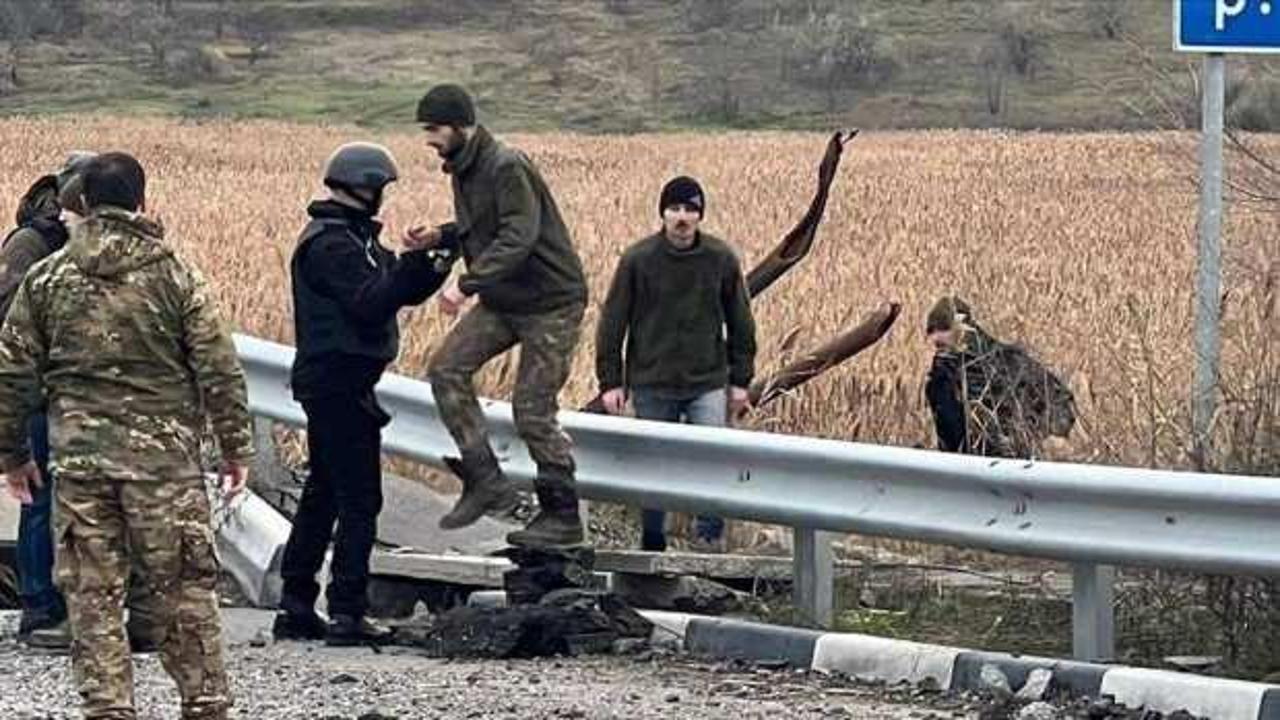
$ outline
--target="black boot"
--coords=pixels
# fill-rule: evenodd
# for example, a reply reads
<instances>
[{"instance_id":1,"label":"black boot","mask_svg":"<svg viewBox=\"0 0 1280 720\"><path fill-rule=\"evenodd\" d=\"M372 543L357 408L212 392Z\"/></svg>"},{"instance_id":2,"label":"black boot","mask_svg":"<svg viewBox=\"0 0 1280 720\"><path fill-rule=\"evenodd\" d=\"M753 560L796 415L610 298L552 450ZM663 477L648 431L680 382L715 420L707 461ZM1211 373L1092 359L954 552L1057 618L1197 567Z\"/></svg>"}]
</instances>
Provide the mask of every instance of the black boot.
<instances>
[{"instance_id":1,"label":"black boot","mask_svg":"<svg viewBox=\"0 0 1280 720\"><path fill-rule=\"evenodd\" d=\"M273 623L272 633L275 640L324 640L327 635L329 620L316 610L313 605L294 601L287 596L281 600L280 610Z\"/></svg>"},{"instance_id":2,"label":"black boot","mask_svg":"<svg viewBox=\"0 0 1280 720\"><path fill-rule=\"evenodd\" d=\"M491 453L483 457L460 461L453 458L444 458L450 468L462 481L463 491L455 506L439 520L439 528L447 530L459 529L471 525L486 514L504 514L515 508L519 501L518 494L502 473L495 457Z\"/></svg>"},{"instance_id":3,"label":"black boot","mask_svg":"<svg viewBox=\"0 0 1280 720\"><path fill-rule=\"evenodd\" d=\"M571 472L540 473L535 483L539 504L539 511L525 529L511 532L507 536L508 544L529 547L579 546L584 540L584 530L578 511L578 499Z\"/></svg>"},{"instance_id":4,"label":"black boot","mask_svg":"<svg viewBox=\"0 0 1280 720\"><path fill-rule=\"evenodd\" d=\"M380 645L389 642L394 631L366 617L353 615L335 614L329 624L325 641L326 645L337 647L347 647L367 645Z\"/></svg>"},{"instance_id":5,"label":"black boot","mask_svg":"<svg viewBox=\"0 0 1280 720\"><path fill-rule=\"evenodd\" d=\"M56 628L66 620L66 609L56 606L47 608L25 609L21 613L18 632L18 641L24 643L29 642L33 633L44 630L50 630Z\"/></svg>"}]
</instances>

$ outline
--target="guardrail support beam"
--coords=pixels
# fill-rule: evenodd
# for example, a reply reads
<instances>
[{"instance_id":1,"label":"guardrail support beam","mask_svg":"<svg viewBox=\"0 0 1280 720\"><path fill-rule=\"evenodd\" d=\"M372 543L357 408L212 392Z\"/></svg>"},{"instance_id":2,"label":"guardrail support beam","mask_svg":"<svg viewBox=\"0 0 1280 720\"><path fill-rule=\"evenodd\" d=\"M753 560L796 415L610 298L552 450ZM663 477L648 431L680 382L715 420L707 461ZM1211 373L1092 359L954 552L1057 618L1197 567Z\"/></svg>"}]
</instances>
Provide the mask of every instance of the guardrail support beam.
<instances>
[{"instance_id":1,"label":"guardrail support beam","mask_svg":"<svg viewBox=\"0 0 1280 720\"><path fill-rule=\"evenodd\" d=\"M250 475L250 487L260 494L271 497L282 488L292 484L292 478L288 471L280 462L273 433L274 423L269 418L254 416L254 438L257 454L252 465Z\"/></svg>"},{"instance_id":2,"label":"guardrail support beam","mask_svg":"<svg viewBox=\"0 0 1280 720\"><path fill-rule=\"evenodd\" d=\"M834 559L831 545L837 533L797 527L794 531L794 545L793 596L796 607L821 627L830 627L834 617Z\"/></svg>"},{"instance_id":3,"label":"guardrail support beam","mask_svg":"<svg viewBox=\"0 0 1280 720\"><path fill-rule=\"evenodd\" d=\"M1114 598L1115 568L1111 566L1083 563L1073 564L1073 656L1079 661L1109 661L1115 659Z\"/></svg>"}]
</instances>

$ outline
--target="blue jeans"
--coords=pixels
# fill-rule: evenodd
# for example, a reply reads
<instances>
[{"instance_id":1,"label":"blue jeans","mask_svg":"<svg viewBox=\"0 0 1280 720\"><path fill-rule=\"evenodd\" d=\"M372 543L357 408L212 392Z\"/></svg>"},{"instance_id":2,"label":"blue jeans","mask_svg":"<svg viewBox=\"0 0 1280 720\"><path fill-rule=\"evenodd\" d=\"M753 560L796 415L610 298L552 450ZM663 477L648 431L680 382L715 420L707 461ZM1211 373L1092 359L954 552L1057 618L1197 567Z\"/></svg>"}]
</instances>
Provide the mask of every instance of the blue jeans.
<instances>
[{"instance_id":1,"label":"blue jeans","mask_svg":"<svg viewBox=\"0 0 1280 720\"><path fill-rule=\"evenodd\" d=\"M61 594L54 585L53 578L54 551L52 532L53 479L49 471L49 446L47 417L42 411L28 421L32 454L41 472L42 486L32 491L33 503L21 506L17 550L17 560L21 598L24 609L36 613L46 613L58 619L65 615L65 605Z\"/></svg>"},{"instance_id":2,"label":"blue jeans","mask_svg":"<svg viewBox=\"0 0 1280 720\"><path fill-rule=\"evenodd\" d=\"M637 417L641 419L722 427L727 425L727 394L724 388L689 397L642 388L633 388L632 401ZM642 513L642 531L641 550L661 552L666 549L665 524L665 511L646 509ZM695 523L695 533L700 540L715 542L723 535L725 524L722 518L711 516L698 516Z\"/></svg>"}]
</instances>

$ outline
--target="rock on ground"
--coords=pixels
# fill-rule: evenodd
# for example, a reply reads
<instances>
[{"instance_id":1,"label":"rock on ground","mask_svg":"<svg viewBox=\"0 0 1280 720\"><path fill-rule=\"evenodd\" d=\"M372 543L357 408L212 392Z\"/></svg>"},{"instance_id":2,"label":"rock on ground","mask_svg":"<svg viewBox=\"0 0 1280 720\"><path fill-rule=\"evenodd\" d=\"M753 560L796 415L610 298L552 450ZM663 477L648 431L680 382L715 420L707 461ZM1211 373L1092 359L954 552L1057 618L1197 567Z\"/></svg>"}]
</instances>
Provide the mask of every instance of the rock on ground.
<instances>
[{"instance_id":1,"label":"rock on ground","mask_svg":"<svg viewBox=\"0 0 1280 720\"><path fill-rule=\"evenodd\" d=\"M871 720L977 717L974 712L931 711L927 705L889 697L883 689L843 686L830 688L813 677L753 669L727 669L654 654L522 661L456 662L428 659L407 648L388 648L377 654L368 648L330 649L317 644L282 643L253 648L250 644L261 628L241 626L231 633L228 662L237 703L231 717L241 719L387 720L391 718L627 718L755 719L853 717ZM0 613L0 718L19 720L66 720L79 717L66 656L34 655L15 644L16 612ZM144 720L175 720L178 716L176 692L153 655L135 659L138 715Z\"/></svg>"}]
</instances>

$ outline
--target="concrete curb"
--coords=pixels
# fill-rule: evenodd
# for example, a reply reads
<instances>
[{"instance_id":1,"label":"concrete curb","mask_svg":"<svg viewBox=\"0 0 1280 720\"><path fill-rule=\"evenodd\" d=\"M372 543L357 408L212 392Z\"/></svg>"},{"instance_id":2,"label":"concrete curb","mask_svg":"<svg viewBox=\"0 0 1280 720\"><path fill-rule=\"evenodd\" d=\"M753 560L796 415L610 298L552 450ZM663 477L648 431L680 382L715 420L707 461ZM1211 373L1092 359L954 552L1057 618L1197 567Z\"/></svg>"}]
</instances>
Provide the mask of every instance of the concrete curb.
<instances>
[{"instance_id":1,"label":"concrete curb","mask_svg":"<svg viewBox=\"0 0 1280 720\"><path fill-rule=\"evenodd\" d=\"M291 523L265 501L250 491L245 490L245 496L218 530L217 545L223 568L233 576L250 601L257 607L274 607L279 601L282 583L279 573L284 547L291 529Z\"/></svg>"},{"instance_id":2,"label":"concrete curb","mask_svg":"<svg viewBox=\"0 0 1280 720\"><path fill-rule=\"evenodd\" d=\"M1033 669L1050 669L1056 686L1067 690L1073 697L1112 695L1117 702L1167 713L1183 710L1214 720L1280 720L1280 686L1182 673L987 652L982 652L855 634L831 633L695 615L641 611L667 635L683 631L682 647L690 653L712 657L768 661L786 660L793 667L843 673L863 679L889 682L930 683L949 690L979 690L982 666L991 665L1003 672L1014 692L1020 689Z\"/></svg>"}]
</instances>

